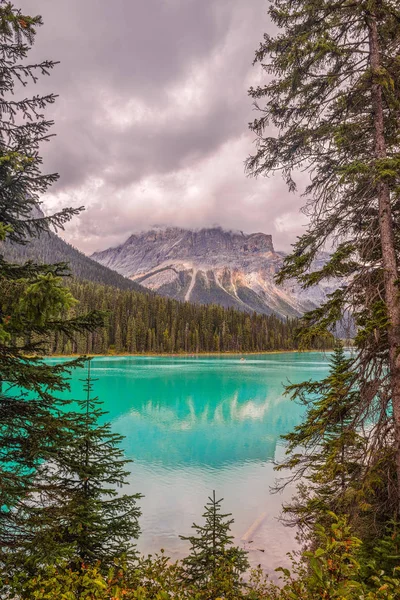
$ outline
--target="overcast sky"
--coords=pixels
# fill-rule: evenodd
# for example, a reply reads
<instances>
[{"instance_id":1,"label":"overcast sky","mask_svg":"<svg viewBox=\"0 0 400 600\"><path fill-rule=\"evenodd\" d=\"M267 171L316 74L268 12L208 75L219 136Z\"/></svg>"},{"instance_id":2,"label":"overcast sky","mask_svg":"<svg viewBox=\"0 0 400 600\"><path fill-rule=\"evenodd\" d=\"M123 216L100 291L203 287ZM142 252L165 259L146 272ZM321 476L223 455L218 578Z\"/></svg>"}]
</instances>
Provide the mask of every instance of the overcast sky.
<instances>
[{"instance_id":1,"label":"overcast sky","mask_svg":"<svg viewBox=\"0 0 400 600\"><path fill-rule=\"evenodd\" d=\"M276 249L288 249L303 228L304 218L300 215L301 197L288 192L280 176L269 179L248 179L244 173L244 161L253 150L253 135L247 128L254 115L251 99L247 95L248 87L264 80L260 67L252 67L254 53L264 32L270 28L265 0L23 0L17 4L29 13L43 15L44 25L39 30L31 58L59 60L60 64L38 89L59 93L58 103L47 112L55 121L56 138L43 148L46 170L59 172L60 180L45 197L45 204L50 207L85 205L86 211L69 225L63 236L86 253L116 245L133 233L156 225L174 225L195 228L217 225L249 232L261 231L273 234Z\"/></svg>"}]
</instances>

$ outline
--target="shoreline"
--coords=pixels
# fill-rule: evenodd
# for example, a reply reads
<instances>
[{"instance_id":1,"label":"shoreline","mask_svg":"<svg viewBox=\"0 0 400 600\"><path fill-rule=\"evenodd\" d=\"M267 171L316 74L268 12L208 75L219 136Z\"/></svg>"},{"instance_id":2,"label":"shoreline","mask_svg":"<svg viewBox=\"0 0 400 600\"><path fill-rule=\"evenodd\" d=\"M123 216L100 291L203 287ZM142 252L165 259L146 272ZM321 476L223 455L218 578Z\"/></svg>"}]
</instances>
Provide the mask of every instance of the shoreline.
<instances>
[{"instance_id":1,"label":"shoreline","mask_svg":"<svg viewBox=\"0 0 400 600\"><path fill-rule=\"evenodd\" d=\"M82 357L90 358L103 357L155 357L185 357L194 358L202 356L235 356L240 357L247 356L270 355L288 353L300 353L304 354L313 353L322 353L331 352L334 348L326 348L328 349L294 350L276 350L252 352L209 352L187 353L119 353L97 354L55 354L47 355L46 358L70 358L74 359Z\"/></svg>"}]
</instances>

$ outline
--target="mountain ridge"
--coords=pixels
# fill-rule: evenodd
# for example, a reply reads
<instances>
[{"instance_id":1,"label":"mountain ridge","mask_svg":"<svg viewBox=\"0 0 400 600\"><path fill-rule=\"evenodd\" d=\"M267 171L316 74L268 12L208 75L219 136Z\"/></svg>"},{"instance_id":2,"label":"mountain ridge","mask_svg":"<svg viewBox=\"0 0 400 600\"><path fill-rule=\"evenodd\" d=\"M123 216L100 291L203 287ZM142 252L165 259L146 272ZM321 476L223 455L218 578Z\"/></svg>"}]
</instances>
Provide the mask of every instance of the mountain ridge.
<instances>
[{"instance_id":1,"label":"mountain ridge","mask_svg":"<svg viewBox=\"0 0 400 600\"><path fill-rule=\"evenodd\" d=\"M337 288L334 282L316 286L310 290L302 290L296 282L292 281L278 287L274 278L284 261L282 253L275 251L271 235L260 232L247 234L216 227L193 230L176 227L156 228L133 234L119 246L92 254L91 258L148 288L160 294L180 300L207 304L216 303L250 312L254 311L265 314L275 313L282 317L297 317L320 304L329 292Z\"/></svg>"},{"instance_id":2,"label":"mountain ridge","mask_svg":"<svg viewBox=\"0 0 400 600\"><path fill-rule=\"evenodd\" d=\"M29 260L43 264L51 264L60 262L64 262L68 263L71 274L78 279L90 281L97 283L113 286L120 289L140 291L145 293L149 291L134 281L124 277L117 272L108 268L93 260L52 232L47 233L43 233L38 237L31 237L25 245L16 244L6 241L0 243L0 255L10 262L23 263Z\"/></svg>"}]
</instances>

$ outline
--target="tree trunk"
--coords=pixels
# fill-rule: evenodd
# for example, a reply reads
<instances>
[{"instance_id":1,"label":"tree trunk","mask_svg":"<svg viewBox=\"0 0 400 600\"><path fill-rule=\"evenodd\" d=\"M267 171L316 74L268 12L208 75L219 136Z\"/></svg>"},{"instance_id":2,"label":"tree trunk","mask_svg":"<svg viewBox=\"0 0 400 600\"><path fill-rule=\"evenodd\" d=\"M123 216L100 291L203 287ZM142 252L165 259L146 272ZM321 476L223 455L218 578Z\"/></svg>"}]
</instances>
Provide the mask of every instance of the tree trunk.
<instances>
[{"instance_id":1,"label":"tree trunk","mask_svg":"<svg viewBox=\"0 0 400 600\"><path fill-rule=\"evenodd\" d=\"M398 284L399 276L395 246L394 231L389 188L388 184L380 181L378 185L378 203L380 234L384 277L385 297L390 324L388 329L389 351L389 371L392 397L393 414L395 430L397 483L398 499L400 506L400 304L399 295L400 289ZM374 115L375 141L375 156L377 160L386 158L387 154L385 140L382 86L378 78L381 66L380 61L380 52L376 13L369 18L369 34L370 56L372 75L372 86L371 90Z\"/></svg>"}]
</instances>

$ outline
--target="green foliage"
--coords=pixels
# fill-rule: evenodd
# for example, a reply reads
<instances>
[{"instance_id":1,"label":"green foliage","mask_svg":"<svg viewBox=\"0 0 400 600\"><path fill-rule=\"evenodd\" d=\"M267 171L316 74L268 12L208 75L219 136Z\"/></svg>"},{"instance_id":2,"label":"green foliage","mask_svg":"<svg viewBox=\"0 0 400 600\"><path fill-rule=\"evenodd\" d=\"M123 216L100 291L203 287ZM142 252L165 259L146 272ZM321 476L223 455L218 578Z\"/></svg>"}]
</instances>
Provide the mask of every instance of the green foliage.
<instances>
[{"instance_id":1,"label":"green foliage","mask_svg":"<svg viewBox=\"0 0 400 600\"><path fill-rule=\"evenodd\" d=\"M294 278L305 288L334 278L339 286L322 306L306 314L302 320L300 335L303 346L308 346L316 337L333 331L344 316L350 315L357 330L355 356L347 363L338 355L329 377L321 382L309 382L288 388L295 398L307 406L306 420L287 437L289 457L283 465L294 468L294 478L303 476L297 497L288 508L294 519L308 528L314 541L316 523L324 522L326 509L348 514L355 532L370 550L381 536L387 523L398 518L400 495L400 372L399 368L400 322L399 270L400 258L400 132L398 116L400 103L400 10L396 0L348 2L337 0L270 0L269 13L274 33L265 35L256 53L255 61L265 73L265 83L249 89L258 113L250 128L256 135L256 151L247 161L248 172L255 176L281 172L289 190L296 191L297 174L306 170L309 177L303 210L309 219L307 230L297 241L278 276L279 283ZM330 249L330 259L322 265L320 252Z\"/></svg>"},{"instance_id":2,"label":"green foliage","mask_svg":"<svg viewBox=\"0 0 400 600\"><path fill-rule=\"evenodd\" d=\"M353 536L345 518L339 518L332 513L327 515L331 523L325 527L316 526L317 542L317 548L312 551L308 551L303 554L303 561L297 562L293 561L293 572L286 569L277 569L283 573L281 586L265 585L262 594L253 597L268 600L335 600L396 600L400 591L400 567L393 576L387 576L383 571L379 569L365 581L362 576L362 566L360 562L360 551L363 543L357 538Z\"/></svg>"},{"instance_id":3,"label":"green foliage","mask_svg":"<svg viewBox=\"0 0 400 600\"><path fill-rule=\"evenodd\" d=\"M66 287L62 285L62 281L61 277L57 277L51 272L46 274L39 274L36 281L29 284L20 299L19 310L20 313L19 318L23 318L34 324L43 326L47 322L56 317L64 311L68 311L77 301Z\"/></svg>"},{"instance_id":4,"label":"green foliage","mask_svg":"<svg viewBox=\"0 0 400 600\"><path fill-rule=\"evenodd\" d=\"M18 598L42 600L73 600L77 599L98 600L149 600L190 599L205 600L195 590L191 591L183 588L179 577L181 566L177 563L172 563L162 550L158 556L142 558L133 566L129 566L123 561L116 561L105 573L100 564L88 565L81 565L80 570L72 570L62 563L44 568L33 578L25 579L21 574L16 576L9 583L10 599L16 600L14 594L18 594Z\"/></svg>"},{"instance_id":5,"label":"green foliage","mask_svg":"<svg viewBox=\"0 0 400 600\"><path fill-rule=\"evenodd\" d=\"M353 519L360 519L360 509L369 507L366 497L370 500L373 492L369 487L370 483L367 464L365 460L367 440L357 432L358 422L359 391L354 386L354 375L351 369L352 360L345 357L342 347L337 346L332 356L330 371L327 377L320 381L313 381L287 386L286 391L291 397L306 406L307 411L302 421L293 431L282 437L287 441L286 452L287 457L276 469L291 469L289 479L300 481L298 497L283 510L298 525L302 527L305 536L315 535L315 526L325 518L327 511L352 514Z\"/></svg>"},{"instance_id":6,"label":"green foliage","mask_svg":"<svg viewBox=\"0 0 400 600\"><path fill-rule=\"evenodd\" d=\"M247 161L248 172L255 176L281 171L289 189L296 190L296 175L303 169L308 171L311 180L306 190L304 211L309 218L308 230L299 238L278 277L279 282L295 277L305 288L333 277L342 285L328 300L326 305L308 315L303 323L304 346L308 344L314 335L330 331L347 310L358 324L359 362L359 379L380 379L384 395L390 394L387 367L391 320L377 317L376 306L385 301L388 273L384 263L381 229L383 215L390 212L394 253L399 260L400 230L399 128L400 64L396 58L400 51L400 21L398 4L395 0L350 2L332 1L270 0L269 17L278 30L272 35L266 34L256 52L255 61L265 71L266 83L249 89L259 116L248 126L256 135L256 152ZM383 124L382 136L385 152L378 151L376 134L377 120L376 94L380 96ZM372 32L376 30L379 66L371 68ZM320 267L314 262L325 247L333 248L329 261ZM379 207L382 185L386 186L390 204L383 212Z\"/></svg>"},{"instance_id":7,"label":"green foliage","mask_svg":"<svg viewBox=\"0 0 400 600\"><path fill-rule=\"evenodd\" d=\"M298 322L294 320L284 321L273 315L248 314L231 308L227 309L217 305L200 305L179 302L149 293L144 293L131 290L122 290L87 282L72 280L69 285L72 295L80 301L69 312L70 317L78 317L97 306L108 313L107 323L103 329L77 337L70 345L68 335L56 335L50 345L51 350L56 353L106 353L110 351L132 353L152 352L156 353L237 352L254 352L272 350L293 350L298 348L297 332ZM311 344L314 349L330 348L333 344L332 334L324 338L316 335Z\"/></svg>"},{"instance_id":8,"label":"green foliage","mask_svg":"<svg viewBox=\"0 0 400 600\"><path fill-rule=\"evenodd\" d=\"M400 538L399 523L393 519L387 524L382 536L378 539L373 540L372 544L363 551L363 556L367 574L376 572L378 570L383 570L385 573L394 575L398 574L398 568L400 564Z\"/></svg>"},{"instance_id":9,"label":"green foliage","mask_svg":"<svg viewBox=\"0 0 400 600\"><path fill-rule=\"evenodd\" d=\"M6 238L8 234L12 233L12 227L1 222L0 223L0 242L3 242Z\"/></svg>"},{"instance_id":10,"label":"green foliage","mask_svg":"<svg viewBox=\"0 0 400 600\"><path fill-rule=\"evenodd\" d=\"M2 141L0 152L0 178L2 182L0 205L0 221L7 230L8 239L18 243L25 243L27 236L36 234L41 231L47 231L50 225L60 227L81 209L65 209L50 217L37 216L40 197L57 178L57 174L44 175L41 171L42 160L39 151L40 144L50 139L49 130L53 123L45 118L43 113L46 107L54 103L56 98L55 94L39 95L18 99L18 87L21 83L25 87L29 81L36 83L40 75L48 75L57 63L53 61L45 60L37 64L30 64L25 62L37 30L43 24L40 16L32 17L24 14L10 2L2 2L0 8L0 35L2 46L2 54L0 60L0 67L3 74L0 85L0 91L3 98L3 105L1 125Z\"/></svg>"},{"instance_id":11,"label":"green foliage","mask_svg":"<svg viewBox=\"0 0 400 600\"><path fill-rule=\"evenodd\" d=\"M307 552L299 559L292 558L292 569L282 568L276 569L281 575L279 585L272 583L259 568L249 572L248 582L238 590L230 570L220 570L220 583L217 590L209 581L204 588L182 578L182 563L172 563L163 552L159 555L139 559L135 565L128 565L123 561L117 561L104 573L100 564L84 565L78 570L69 569L64 563L43 568L35 577L25 578L22 573L16 574L12 580L4 582L3 591L7 590L7 600L74 600L78 599L97 600L214 600L220 599L244 600L397 600L400 592L400 566L387 575L378 565L365 576L363 572L362 542L353 536L345 518L340 518L331 513L326 520L327 526L317 528L317 544L314 550Z\"/></svg>"},{"instance_id":12,"label":"green foliage","mask_svg":"<svg viewBox=\"0 0 400 600\"><path fill-rule=\"evenodd\" d=\"M38 355L46 349L52 336L61 333L71 337L78 332L91 331L102 323L102 315L97 311L71 319L63 313L71 308L74 302L70 293L61 283L60 277L66 274L66 264L40 265L30 262L23 264L13 264L0 255L0 557L0 576L10 565L10 555L16 552L23 554L29 542L25 514L34 517L35 503L23 503L31 493L35 499L37 470L44 461L50 463L57 455L58 450L70 442L75 420L66 409L66 403L55 398L57 392L68 389L66 377L80 361L53 365L46 364ZM42 18L25 15L9 2L0 2L0 71L1 116L0 175L0 240L3 245L5 240L22 245L28 236L34 236L53 227L61 227L78 211L67 209L47 218L39 211L40 197L57 178L56 174L42 174L41 167L40 145L49 139L52 122L44 117L45 109L56 100L54 94L19 97L29 82L35 83L41 75L48 75L55 65L53 61L43 61L36 64L28 60L27 56Z\"/></svg>"},{"instance_id":13,"label":"green foliage","mask_svg":"<svg viewBox=\"0 0 400 600\"><path fill-rule=\"evenodd\" d=\"M207 597L236 598L244 586L242 575L249 567L247 552L233 545L233 538L230 534L230 529L234 519L229 519L232 514L222 514L221 509L222 499L216 500L214 491L205 507L204 518L204 525L192 524L197 534L190 536L181 536L181 539L189 541L191 546L189 555L183 561L183 581L194 587L197 591L207 591Z\"/></svg>"},{"instance_id":14,"label":"green foliage","mask_svg":"<svg viewBox=\"0 0 400 600\"><path fill-rule=\"evenodd\" d=\"M97 398L92 398L92 383L89 360L88 373L85 382L86 399L77 401L79 412L69 414L72 429L69 441L65 440L55 456L38 466L33 481L33 490L18 507L18 522L23 525L26 538L22 551L10 549L9 558L13 570L29 566L29 571L35 573L41 565L57 564L63 557L72 568L78 568L83 563L87 565L101 563L103 570L113 564L115 560L123 556L128 562L136 555L133 540L139 536L138 519L141 513L136 504L141 494L130 495L117 493L117 489L124 486L129 472L125 469L128 462L119 446L123 437L111 432L109 423L99 424L105 415Z\"/></svg>"}]
</instances>

